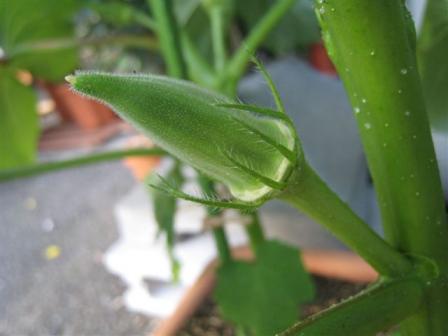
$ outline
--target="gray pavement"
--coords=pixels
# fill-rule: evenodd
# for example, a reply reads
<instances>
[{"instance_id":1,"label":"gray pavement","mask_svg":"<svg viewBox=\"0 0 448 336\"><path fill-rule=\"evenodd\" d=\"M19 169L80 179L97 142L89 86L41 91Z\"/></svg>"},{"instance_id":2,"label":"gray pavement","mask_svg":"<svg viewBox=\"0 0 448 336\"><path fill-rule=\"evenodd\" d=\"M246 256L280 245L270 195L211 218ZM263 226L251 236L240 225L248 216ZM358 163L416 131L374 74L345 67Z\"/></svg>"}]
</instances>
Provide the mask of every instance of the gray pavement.
<instances>
[{"instance_id":1,"label":"gray pavement","mask_svg":"<svg viewBox=\"0 0 448 336\"><path fill-rule=\"evenodd\" d=\"M149 318L127 312L120 301L123 287L119 280L105 270L101 262L102 253L118 238L112 210L116 201L136 183L125 168L119 163L110 163L53 173L37 177L0 184L0 335L90 335L143 335L148 333L154 323ZM53 245L61 250L59 257L49 260L45 255L46 248Z\"/></svg>"}]
</instances>

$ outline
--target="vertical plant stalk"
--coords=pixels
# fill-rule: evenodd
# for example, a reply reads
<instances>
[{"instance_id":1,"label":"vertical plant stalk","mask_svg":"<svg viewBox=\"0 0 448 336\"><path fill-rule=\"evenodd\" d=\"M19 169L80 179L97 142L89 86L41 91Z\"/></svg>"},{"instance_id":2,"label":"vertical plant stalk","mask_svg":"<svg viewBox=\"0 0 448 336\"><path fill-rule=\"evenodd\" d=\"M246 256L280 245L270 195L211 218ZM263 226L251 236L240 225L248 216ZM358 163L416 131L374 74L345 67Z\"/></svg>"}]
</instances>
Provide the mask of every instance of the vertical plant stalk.
<instances>
[{"instance_id":1,"label":"vertical plant stalk","mask_svg":"<svg viewBox=\"0 0 448 336\"><path fill-rule=\"evenodd\" d=\"M212 230L220 261L223 263L229 262L232 260L230 248L225 231L223 226L212 227L214 228ZM214 195L215 193L214 185L213 181L201 174L198 177L198 181L202 192L206 195ZM207 207L207 218L211 218L221 216L223 210Z\"/></svg>"},{"instance_id":2,"label":"vertical plant stalk","mask_svg":"<svg viewBox=\"0 0 448 336\"><path fill-rule=\"evenodd\" d=\"M406 335L433 336L448 335L448 324L446 318L448 311L448 250L446 246L448 239L448 229L443 200L443 195L426 111L422 94L415 53L415 33L410 17L401 0L327 0L317 2L317 10L327 48L344 82L353 106L370 168L374 181L386 236L391 244L404 253L422 255L436 262L441 274L428 291L426 305L416 316L405 323Z\"/></svg>"},{"instance_id":3,"label":"vertical plant stalk","mask_svg":"<svg viewBox=\"0 0 448 336\"><path fill-rule=\"evenodd\" d=\"M210 8L209 12L211 24L212 39L214 56L215 60L215 70L218 72L222 72L225 66L226 62L226 39L224 17L224 10L221 3L216 3Z\"/></svg>"},{"instance_id":4,"label":"vertical plant stalk","mask_svg":"<svg viewBox=\"0 0 448 336\"><path fill-rule=\"evenodd\" d=\"M258 250L260 246L265 240L264 233L259 220L259 213L255 212L248 215L247 216L249 220L250 218L250 223L245 224L245 228L247 235L248 235L251 247L255 254Z\"/></svg>"},{"instance_id":5,"label":"vertical plant stalk","mask_svg":"<svg viewBox=\"0 0 448 336\"><path fill-rule=\"evenodd\" d=\"M230 246L224 229L223 227L217 227L219 228L214 228L212 231L217 248L219 257L221 263L226 263L231 261L232 259L231 252L229 246ZM217 215L215 214L209 214L212 217Z\"/></svg>"},{"instance_id":6,"label":"vertical plant stalk","mask_svg":"<svg viewBox=\"0 0 448 336\"><path fill-rule=\"evenodd\" d=\"M187 73L185 64L182 56L179 28L174 16L172 0L147 0L156 21L157 27L157 32L159 39L160 46L167 68L167 72L170 76L178 78L186 78Z\"/></svg>"}]
</instances>

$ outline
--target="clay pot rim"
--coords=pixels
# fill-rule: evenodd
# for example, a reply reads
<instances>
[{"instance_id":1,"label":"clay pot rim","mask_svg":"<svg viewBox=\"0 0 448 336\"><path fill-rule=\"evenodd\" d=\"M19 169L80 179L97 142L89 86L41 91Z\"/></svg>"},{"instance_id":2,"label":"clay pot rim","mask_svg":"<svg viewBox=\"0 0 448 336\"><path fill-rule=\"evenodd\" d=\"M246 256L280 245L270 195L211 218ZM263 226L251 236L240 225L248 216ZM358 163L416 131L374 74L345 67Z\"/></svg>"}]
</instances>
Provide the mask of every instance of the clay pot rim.
<instances>
[{"instance_id":1,"label":"clay pot rim","mask_svg":"<svg viewBox=\"0 0 448 336\"><path fill-rule=\"evenodd\" d=\"M301 256L304 264L308 271L312 274L355 283L369 283L375 281L379 275L363 259L351 252L338 250L301 249ZM210 262L196 282L186 293L180 302L174 313L166 319L162 321L156 329L151 335L156 336L167 336L176 335L179 330L185 325L188 320L200 306L213 289L215 285L215 273L218 263L216 259ZM240 260L253 260L253 254L248 246L242 246L233 249L232 253L235 259Z\"/></svg>"}]
</instances>

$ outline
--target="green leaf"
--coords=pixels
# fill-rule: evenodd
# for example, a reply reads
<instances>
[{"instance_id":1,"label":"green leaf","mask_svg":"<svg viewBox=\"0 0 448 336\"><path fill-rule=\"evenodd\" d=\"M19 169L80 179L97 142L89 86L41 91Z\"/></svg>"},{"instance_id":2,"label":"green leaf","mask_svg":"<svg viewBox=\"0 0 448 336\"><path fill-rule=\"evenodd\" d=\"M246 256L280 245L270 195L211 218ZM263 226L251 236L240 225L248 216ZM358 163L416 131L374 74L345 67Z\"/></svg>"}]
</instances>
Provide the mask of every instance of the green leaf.
<instances>
[{"instance_id":1,"label":"green leaf","mask_svg":"<svg viewBox=\"0 0 448 336\"><path fill-rule=\"evenodd\" d=\"M150 189L149 192L151 193L152 197L155 218L158 225L159 231L165 233L166 237L167 250L171 260L173 277L176 281L178 280L179 270L180 266L173 253L175 238L175 233L174 226L177 207L177 199L167 194L156 189ZM166 174L165 178L175 184L181 186L183 182L183 177L181 173L179 163L175 163L171 169ZM146 180L147 184L158 184L163 182L154 174L151 174Z\"/></svg>"},{"instance_id":2,"label":"green leaf","mask_svg":"<svg viewBox=\"0 0 448 336\"><path fill-rule=\"evenodd\" d=\"M196 47L204 58L211 61L213 55L212 50L212 43L210 29L209 19L206 12L201 4L201 0L176 0L173 2L174 8L174 12L181 28L182 33L187 34Z\"/></svg>"},{"instance_id":3,"label":"green leaf","mask_svg":"<svg viewBox=\"0 0 448 336\"><path fill-rule=\"evenodd\" d=\"M428 2L426 15L421 35L419 41L419 63L424 91L432 128L439 131L448 132L448 0L432 0Z\"/></svg>"},{"instance_id":4,"label":"green leaf","mask_svg":"<svg viewBox=\"0 0 448 336\"><path fill-rule=\"evenodd\" d=\"M261 244L259 250L256 261L251 263L239 262L234 262L223 264L218 271L218 281L214 295L225 318L259 336L271 336L281 331L296 321L300 317L299 310L300 304L311 300L314 295L314 287L309 275L305 270L300 260L298 250L276 241L266 241Z\"/></svg>"},{"instance_id":5,"label":"green leaf","mask_svg":"<svg viewBox=\"0 0 448 336\"><path fill-rule=\"evenodd\" d=\"M32 88L23 86L14 76L16 74L11 70L0 68L0 169L10 169L24 164L28 164L34 162L38 132L38 123L36 107L36 98Z\"/></svg>"},{"instance_id":6,"label":"green leaf","mask_svg":"<svg viewBox=\"0 0 448 336\"><path fill-rule=\"evenodd\" d=\"M53 81L61 80L65 74L76 68L78 61L76 48L65 48L58 50L33 50L33 45L44 46L52 40L59 39L73 38L74 28L72 18L77 6L76 0L60 0L56 1L48 0L0 0L0 45L10 63L16 67L28 70L38 77Z\"/></svg>"}]
</instances>

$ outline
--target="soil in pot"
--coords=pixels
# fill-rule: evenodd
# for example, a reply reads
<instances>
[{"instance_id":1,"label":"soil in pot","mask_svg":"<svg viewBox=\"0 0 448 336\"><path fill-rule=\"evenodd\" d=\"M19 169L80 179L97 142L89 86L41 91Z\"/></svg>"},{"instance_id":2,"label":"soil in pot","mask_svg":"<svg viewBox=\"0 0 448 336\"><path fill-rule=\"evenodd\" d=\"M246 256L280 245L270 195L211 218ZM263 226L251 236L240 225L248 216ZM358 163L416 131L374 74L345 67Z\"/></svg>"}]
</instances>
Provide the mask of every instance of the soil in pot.
<instances>
[{"instance_id":1,"label":"soil in pot","mask_svg":"<svg viewBox=\"0 0 448 336\"><path fill-rule=\"evenodd\" d=\"M222 319L217 306L211 297L207 298L187 324L178 334L180 336L232 336L236 335L236 331L232 325ZM313 276L317 291L316 299L311 303L304 306L302 315L306 317L339 302L343 299L356 294L367 286L366 284L359 284L317 276Z\"/></svg>"}]
</instances>

